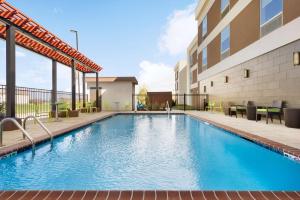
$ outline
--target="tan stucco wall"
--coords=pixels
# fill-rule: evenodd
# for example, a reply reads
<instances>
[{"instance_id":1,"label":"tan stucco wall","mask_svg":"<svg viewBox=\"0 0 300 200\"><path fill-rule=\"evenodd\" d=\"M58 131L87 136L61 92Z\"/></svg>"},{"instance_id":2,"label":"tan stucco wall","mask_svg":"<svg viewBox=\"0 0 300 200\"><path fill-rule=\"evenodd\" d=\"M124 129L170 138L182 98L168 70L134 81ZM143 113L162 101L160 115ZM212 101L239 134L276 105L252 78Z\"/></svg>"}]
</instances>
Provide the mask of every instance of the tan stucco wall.
<instances>
[{"instance_id":1,"label":"tan stucco wall","mask_svg":"<svg viewBox=\"0 0 300 200\"><path fill-rule=\"evenodd\" d=\"M294 107L300 107L300 66L293 66L293 51L300 51L300 40L297 41L275 50L229 69L226 70L215 75L200 81L200 92L204 94L203 87L206 86L210 100L227 102L240 103L245 100L250 100L255 101L257 105L270 105L273 100L283 100L287 101L287 106ZM250 69L250 78L244 78L243 76L244 69ZM224 83L224 77L229 76L229 83ZM214 87L210 86L210 81L214 81Z\"/></svg>"},{"instance_id":2,"label":"tan stucco wall","mask_svg":"<svg viewBox=\"0 0 300 200\"><path fill-rule=\"evenodd\" d=\"M133 101L132 96L133 95L135 91L133 89L136 87L133 87L132 82L114 82L104 83L100 82L99 87L103 88L101 89L102 99L102 110L105 111L118 111L116 110L124 111L128 111L132 110ZM95 97L95 90L91 89L93 90L90 90L90 97L92 102L94 102L96 98ZM95 83L89 83L87 84L88 88L93 87L95 87ZM119 102L119 106L116 106L118 105L114 102Z\"/></svg>"}]
</instances>

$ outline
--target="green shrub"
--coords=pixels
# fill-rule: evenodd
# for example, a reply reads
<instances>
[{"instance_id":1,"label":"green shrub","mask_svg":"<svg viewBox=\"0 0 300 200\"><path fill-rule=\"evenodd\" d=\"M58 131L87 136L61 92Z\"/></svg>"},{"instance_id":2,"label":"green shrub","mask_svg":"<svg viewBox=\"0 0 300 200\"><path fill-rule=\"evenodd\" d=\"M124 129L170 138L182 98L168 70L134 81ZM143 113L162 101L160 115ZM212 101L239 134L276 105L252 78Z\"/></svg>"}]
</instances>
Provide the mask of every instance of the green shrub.
<instances>
[{"instance_id":1,"label":"green shrub","mask_svg":"<svg viewBox=\"0 0 300 200\"><path fill-rule=\"evenodd\" d=\"M0 103L0 116L2 119L5 115L5 104L4 103Z\"/></svg>"}]
</instances>

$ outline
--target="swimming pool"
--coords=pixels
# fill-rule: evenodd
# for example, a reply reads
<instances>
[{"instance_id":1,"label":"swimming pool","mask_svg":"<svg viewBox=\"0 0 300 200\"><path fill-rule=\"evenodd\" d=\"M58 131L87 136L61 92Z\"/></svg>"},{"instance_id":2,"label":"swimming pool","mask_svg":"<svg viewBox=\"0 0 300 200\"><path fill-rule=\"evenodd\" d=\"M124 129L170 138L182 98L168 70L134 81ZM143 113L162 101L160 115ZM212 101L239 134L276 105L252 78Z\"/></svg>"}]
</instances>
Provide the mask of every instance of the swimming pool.
<instances>
[{"instance_id":1,"label":"swimming pool","mask_svg":"<svg viewBox=\"0 0 300 200\"><path fill-rule=\"evenodd\" d=\"M125 190L161 190L165 189L182 190L300 190L300 164L281 155L215 127L185 115L121 115L117 115L90 125L55 139L53 149L50 144L38 145L34 158L30 149L14 156L0 160L0 190L106 190L110 189Z\"/></svg>"}]
</instances>

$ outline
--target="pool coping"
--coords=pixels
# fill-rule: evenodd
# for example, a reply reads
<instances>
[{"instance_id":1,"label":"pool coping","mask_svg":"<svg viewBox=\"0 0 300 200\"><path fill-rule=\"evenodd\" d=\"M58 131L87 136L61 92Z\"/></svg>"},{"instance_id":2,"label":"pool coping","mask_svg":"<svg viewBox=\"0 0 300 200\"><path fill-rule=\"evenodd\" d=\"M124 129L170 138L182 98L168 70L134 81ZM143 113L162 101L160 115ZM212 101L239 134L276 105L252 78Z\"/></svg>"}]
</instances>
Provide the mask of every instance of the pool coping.
<instances>
[{"instance_id":1,"label":"pool coping","mask_svg":"<svg viewBox=\"0 0 300 200\"><path fill-rule=\"evenodd\" d=\"M300 191L232 191L194 191L164 190L151 190L147 191L139 190L141 191L135 190L134 191L128 190L113 190L91 191L62 191L64 190L58 191L48 191L0 191L0 198L3 199L17 200L18 199L27 199L42 200L49 199L70 200L74 199L89 200L274 200L272 199L281 200L295 200L300 199Z\"/></svg>"},{"instance_id":2,"label":"pool coping","mask_svg":"<svg viewBox=\"0 0 300 200\"><path fill-rule=\"evenodd\" d=\"M218 128L220 128L232 134L240 137L263 147L281 154L291 159L296 161L300 161L300 149L295 148L282 143L276 142L272 140L250 133L249 132L234 128L214 121L191 113L184 113L187 115L200 120L208 123Z\"/></svg>"},{"instance_id":3,"label":"pool coping","mask_svg":"<svg viewBox=\"0 0 300 200\"><path fill-rule=\"evenodd\" d=\"M300 149L295 148L260 136L241 130L219 123L192 113L182 112L172 112L171 115L178 114L184 114L205 122L229 132L232 134L240 137L263 147L281 154L292 159L296 161L300 161ZM147 112L149 111L141 112L136 112L132 111L130 112L116 112L107 114L103 116L98 117L94 119L90 120L62 129L52 132L55 138L63 135L75 130L79 129L88 125L111 117L120 114L124 115L129 114L139 115L148 114L161 114L166 115L167 113L162 111L156 112ZM0 160L31 148L31 143L27 140L25 140L13 145L8 146L0 148ZM46 142L50 139L48 135L43 135L35 138L36 145L38 145Z\"/></svg>"}]
</instances>

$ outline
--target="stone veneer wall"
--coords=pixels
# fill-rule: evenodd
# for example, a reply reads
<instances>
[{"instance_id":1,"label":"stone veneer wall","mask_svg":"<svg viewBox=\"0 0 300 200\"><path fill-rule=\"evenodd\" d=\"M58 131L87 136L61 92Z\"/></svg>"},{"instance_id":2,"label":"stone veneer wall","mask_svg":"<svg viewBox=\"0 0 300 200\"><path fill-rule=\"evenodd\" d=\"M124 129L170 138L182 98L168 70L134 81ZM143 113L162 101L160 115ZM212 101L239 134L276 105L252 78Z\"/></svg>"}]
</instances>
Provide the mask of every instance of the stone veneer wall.
<instances>
[{"instance_id":1,"label":"stone veneer wall","mask_svg":"<svg viewBox=\"0 0 300 200\"><path fill-rule=\"evenodd\" d=\"M255 101L256 105L270 105L273 100L282 100L286 101L288 107L300 107L300 66L293 66L293 52L300 51L300 40L299 40L275 50L229 69L207 79L200 81L200 92L204 94L204 86L206 86L210 100L218 102L230 102L238 104L242 103L242 101L250 100ZM250 78L244 78L244 69L250 69ZM229 83L224 83L225 76L229 77ZM213 81L213 87L211 87L211 81Z\"/></svg>"}]
</instances>

